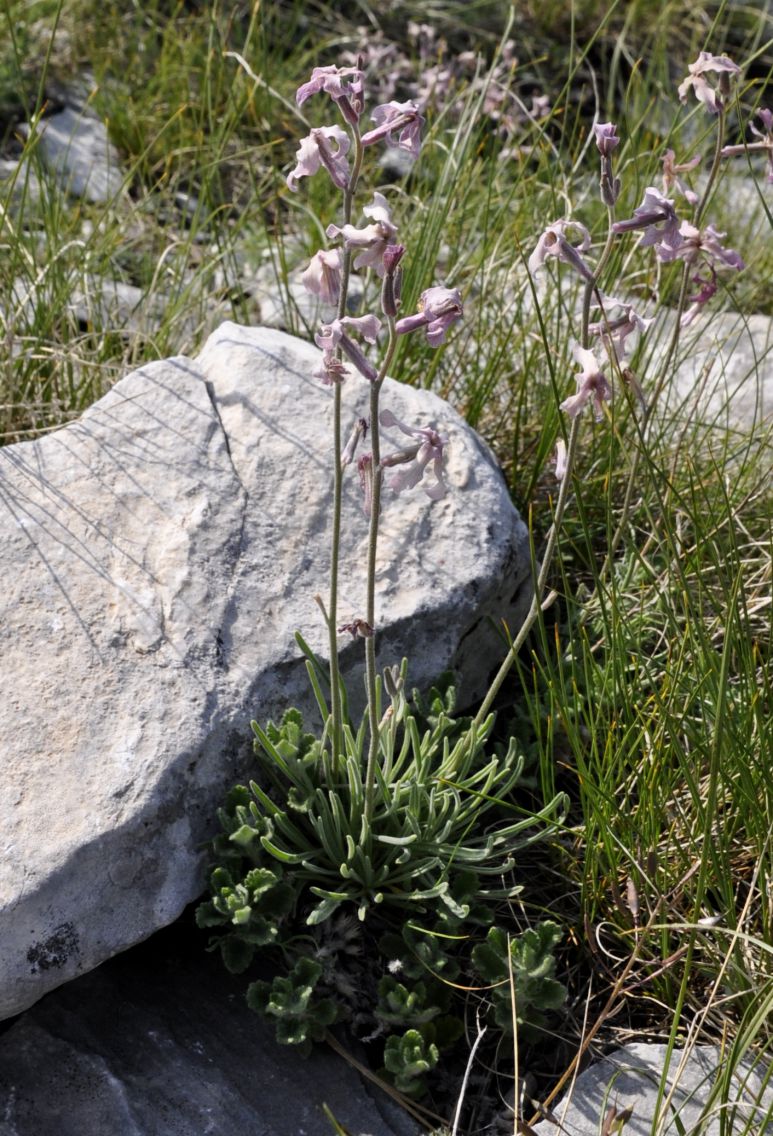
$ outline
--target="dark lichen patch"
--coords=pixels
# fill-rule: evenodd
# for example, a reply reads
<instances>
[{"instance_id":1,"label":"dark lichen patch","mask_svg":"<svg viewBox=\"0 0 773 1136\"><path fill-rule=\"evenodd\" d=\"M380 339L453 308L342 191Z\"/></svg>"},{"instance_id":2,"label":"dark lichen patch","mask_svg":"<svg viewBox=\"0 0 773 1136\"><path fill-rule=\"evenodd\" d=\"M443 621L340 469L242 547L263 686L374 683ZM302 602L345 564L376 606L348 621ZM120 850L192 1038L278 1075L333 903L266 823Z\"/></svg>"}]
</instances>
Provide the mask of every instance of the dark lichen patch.
<instances>
[{"instance_id":1,"label":"dark lichen patch","mask_svg":"<svg viewBox=\"0 0 773 1136\"><path fill-rule=\"evenodd\" d=\"M69 959L79 951L79 940L74 925L69 921L58 926L48 938L30 947L27 953L27 959L31 966L31 973L35 974L44 971L65 966Z\"/></svg>"}]
</instances>

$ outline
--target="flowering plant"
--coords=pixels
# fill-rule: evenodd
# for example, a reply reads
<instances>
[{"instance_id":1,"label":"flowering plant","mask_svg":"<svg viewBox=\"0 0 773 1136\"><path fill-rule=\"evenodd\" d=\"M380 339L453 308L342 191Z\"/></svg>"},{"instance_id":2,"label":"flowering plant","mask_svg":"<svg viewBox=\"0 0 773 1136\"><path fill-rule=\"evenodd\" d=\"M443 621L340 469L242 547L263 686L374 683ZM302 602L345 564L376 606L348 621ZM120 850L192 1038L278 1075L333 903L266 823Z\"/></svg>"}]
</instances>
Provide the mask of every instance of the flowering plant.
<instances>
[{"instance_id":1,"label":"flowering plant","mask_svg":"<svg viewBox=\"0 0 773 1136\"><path fill-rule=\"evenodd\" d=\"M375 582L380 517L394 495L421 490L433 503L448 494L443 468L446 439L433 425L406 423L379 400L399 338L420 333L432 349L442 346L465 311L460 290L442 282L424 289L413 312L402 310L401 287L404 260L411 255L385 194L377 190L362 208L363 224L353 223L365 149L382 142L418 158L423 118L414 102L389 101L372 110L373 129L363 130L366 80L360 67L318 67L296 93L299 106L314 96L328 95L343 123L313 128L301 142L286 186L297 193L303 178L326 175L342 193L342 217L324 229L330 245L316 252L301 277L307 289L336 311L314 334L321 358L313 376L330 389L335 415L330 457L334 476L329 596L322 609L328 632L328 666L314 656L299 636L324 726L321 736L306 731L298 710L287 709L280 724L254 725L256 780L234 789L219 814L222 834L215 839L211 897L198 908L198 923L215 931L212 944L232 971L246 971L256 952L273 951L279 969L272 984L258 979L248 989L248 1004L276 1021L278 1040L307 1050L336 1020L383 1042L384 1074L405 1094L419 1096L439 1054L459 1037L463 1024L438 973L461 973L476 968L462 925L494 926L498 906L521 891L512 876L519 851L552 830L565 813L562 793L532 814L511 800L524 770L524 756L514 739L490 752L495 716L488 710L472 719L455 719L453 690L433 693L429 707L407 688L407 661L377 673ZM362 611L345 623L338 622L337 585L343 482L353 466L358 475L369 536ZM362 721L352 721L338 666L338 636L345 632L363 643L367 699ZM347 291L352 272L370 272L380 283L379 310L347 315ZM369 416L347 426L342 420L342 383L362 382L369 390ZM557 982L523 1009L535 1022L564 999ZM554 938L546 936L535 963L551 970ZM439 944L430 959L416 942L417 931Z\"/></svg>"},{"instance_id":2,"label":"flowering plant","mask_svg":"<svg viewBox=\"0 0 773 1136\"><path fill-rule=\"evenodd\" d=\"M301 142L286 186L295 194L302 178L326 174L342 193L342 216L323 230L331 246L316 251L302 277L308 290L336 309L314 336L321 355L315 377L329 388L335 411L331 453L334 476L329 597L322 609L330 641L327 667L301 643L324 726L321 734L307 733L298 711L288 709L279 725L253 723L259 777L234 789L221 813L210 899L199 907L199 924L216 929L213 945L234 972L248 969L256 951L274 950L280 969L273 983L255 981L247 997L254 1009L277 1019L279 1040L307 1048L341 1020L360 1036L384 1040L384 1071L402 1091L414 1097L462 1027L447 985L462 978L504 982L518 968L523 989L515 996L526 1026L542 1027L565 995L554 973L555 926L546 922L515 938L497 925L498 906L521 891L510 875L520 850L561 822L567 803L560 793L535 814L521 815L510 799L523 774L524 756L515 740L491 751L494 701L539 615L569 496L586 407L599 424L615 413L616 388L634 392L645 430L659 390L645 393L627 358L655 321L628 298L608 295L601 286L615 244L637 232L637 247L670 272L681 267L682 281L670 353L675 351L681 331L713 296L718 272L743 269L743 260L704 217L722 148L728 77L738 71L729 60L709 56L693 65L679 97L691 89L718 120L718 143L707 187L699 198L678 176L695 167L668 150L663 157L664 188L649 186L631 216L619 219L616 212L624 187L617 166L621 141L615 123L595 123L592 133L600 166L599 195L607 214L606 238L597 253L588 226L571 216L546 223L527 262L534 278L567 267L581 283L582 305L573 345L575 389L557 402L567 417L557 447L558 494L531 606L475 716L455 718L450 691L434 691L429 708L407 688L407 662L376 672L375 581L380 518L392 494L421 490L435 502L448 492L442 468L447 441L434 426L405 423L379 400L400 337L420 332L432 348L440 347L463 316L463 298L451 281L425 288L414 312L402 312L402 271L410 252L386 194L377 190L362 208L362 224L353 222L366 149L381 142L418 158L423 118L416 103L391 100L373 110L373 128L365 131L366 78L358 66L316 68L296 94L299 105L317 94L330 97L344 124L316 127ZM347 623L338 623L337 584L343 481L353 465L359 479L369 535L362 610ZM338 666L338 639L343 632L363 642L367 699L363 720L352 721ZM380 283L379 311L347 315L348 282L355 271L370 272ZM369 393L369 415L344 428L340 395L343 382L365 382ZM509 989L489 998L491 1028L504 1029L509 1021ZM487 929L485 943L470 947L469 927ZM681 214L671 191L678 191L693 213ZM386 430L402 435L391 450L384 443ZM711 71L721 76L716 89L704 77Z\"/></svg>"}]
</instances>

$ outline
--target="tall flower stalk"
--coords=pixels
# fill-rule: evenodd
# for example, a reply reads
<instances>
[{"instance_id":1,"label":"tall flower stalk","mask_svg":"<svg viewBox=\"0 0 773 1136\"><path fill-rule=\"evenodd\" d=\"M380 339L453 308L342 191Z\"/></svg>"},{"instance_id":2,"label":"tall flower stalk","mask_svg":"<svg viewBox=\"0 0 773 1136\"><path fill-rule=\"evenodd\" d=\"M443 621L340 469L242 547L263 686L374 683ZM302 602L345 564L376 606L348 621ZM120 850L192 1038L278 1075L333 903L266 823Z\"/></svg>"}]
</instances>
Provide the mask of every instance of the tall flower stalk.
<instances>
[{"instance_id":1,"label":"tall flower stalk","mask_svg":"<svg viewBox=\"0 0 773 1136\"><path fill-rule=\"evenodd\" d=\"M685 102L691 89L708 110L717 115L717 126L712 161L703 191L695 205L693 227L700 233L700 226L714 189L722 161L726 126L726 107L730 94L730 75L739 74L740 68L725 56L716 57L702 51L678 90L680 101ZM677 352L685 322L689 288L694 268L690 260L685 258L676 306L674 327L660 372L660 376L644 408L640 432L640 443L633 455L626 485L619 521L612 536L601 574L608 572L627 527L640 462L654 410L670 375L671 366ZM713 295L714 290L702 289L697 295L693 314L697 313L700 304ZM709 83L706 76L713 72L719 76L716 87ZM744 267L739 257L737 267Z\"/></svg>"},{"instance_id":2,"label":"tall flower stalk","mask_svg":"<svg viewBox=\"0 0 773 1136\"><path fill-rule=\"evenodd\" d=\"M423 328L431 345L441 344L448 329L462 314L461 296L453 290L436 287L423 292L418 313L400 318L400 261L406 249L398 243L387 200L376 191L372 204L362 209L370 223L358 228L352 223L364 149L378 142L399 146L415 158L419 152L422 117L413 103L388 103L373 110L375 128L363 134L359 125L364 109L364 82L360 68L317 68L296 95L299 105L316 93L326 93L336 102L351 136L336 126L316 128L300 143L296 165L288 177L288 187L296 192L299 179L325 169L343 194L342 225L328 225L327 237L343 241L341 257L320 249L303 275L304 284L323 299L330 300L332 288L338 286L336 319L321 328L315 339L323 352L323 362L315 375L333 388L333 450L334 472L330 586L326 619L328 630L330 689L330 753L334 775L342 756L344 727L337 636L342 629L364 639L369 740L366 772L363 834L372 816L376 765L380 742L376 658L376 616L375 583L384 468L401 467L389 481L395 492L418 484L431 460L437 482L425 490L433 498L445 491L441 474L442 441L430 428L412 429L391 416L388 421L418 439L415 445L382 458L379 397L400 336ZM356 618L349 624L338 627L338 593L342 516L343 478L366 429L370 429L371 453L362 454L357 463L364 491L364 508L369 515L364 618ZM349 279L352 269L369 268L382 278L381 310L386 324L387 342L379 367L375 367L349 333L350 327L374 344L382 323L374 314L354 319L346 316ZM351 362L369 384L369 420L353 434L352 446L342 450L342 383L348 375L346 363Z\"/></svg>"}]
</instances>

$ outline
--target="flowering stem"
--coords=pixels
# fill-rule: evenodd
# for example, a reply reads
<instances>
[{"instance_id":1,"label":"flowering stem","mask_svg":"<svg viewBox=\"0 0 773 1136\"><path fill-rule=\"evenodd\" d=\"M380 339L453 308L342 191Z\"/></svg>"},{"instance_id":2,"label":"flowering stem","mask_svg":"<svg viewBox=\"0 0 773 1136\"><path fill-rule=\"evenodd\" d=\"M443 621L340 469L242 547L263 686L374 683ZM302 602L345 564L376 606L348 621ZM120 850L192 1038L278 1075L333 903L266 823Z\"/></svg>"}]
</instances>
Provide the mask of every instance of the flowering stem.
<instances>
[{"instance_id":1,"label":"flowering stem","mask_svg":"<svg viewBox=\"0 0 773 1136\"><path fill-rule=\"evenodd\" d=\"M380 511L380 498L383 475L380 465L380 431L378 418L380 390L392 361L397 344L396 322L393 316L387 316L389 338L377 379L371 384L370 397L370 412L372 467L372 497L369 530L367 575L366 620L372 631L365 639L366 675L369 727L369 747L365 778L365 791L364 814L367 825L372 817L375 786L375 765L377 758L380 738L377 699L375 589L377 546Z\"/></svg>"},{"instance_id":2,"label":"flowering stem","mask_svg":"<svg viewBox=\"0 0 773 1136\"><path fill-rule=\"evenodd\" d=\"M334 476L330 579L328 614L330 694L332 723L331 727L332 765L336 767L343 748L342 708L337 639L337 614L343 475L341 461L341 383L334 383L333 462ZM362 163L363 149L357 127L352 127L354 142L354 156L352 174L343 196L343 209L344 225L351 222L353 201ZM338 319L343 318L346 312L347 297L352 255L351 250L344 250L338 306ZM341 350L339 346L336 353L340 360Z\"/></svg>"},{"instance_id":3,"label":"flowering stem","mask_svg":"<svg viewBox=\"0 0 773 1136\"><path fill-rule=\"evenodd\" d=\"M602 577L609 568L627 526L636 478L649 424L655 407L669 376L670 368L679 345L681 330L681 318L685 309L690 280L691 265L685 261L675 313L675 324L667 352L661 368L660 377L644 410L639 435L640 443L633 455L619 521L611 540L602 571ZM706 185L695 211L694 223L697 229L707 206L721 165L726 119L724 105L720 103L718 110L717 135L713 158Z\"/></svg>"},{"instance_id":4,"label":"flowering stem","mask_svg":"<svg viewBox=\"0 0 773 1136\"><path fill-rule=\"evenodd\" d=\"M552 564L569 495L578 445L581 418L578 414L572 421L567 444L566 467L560 486L553 522L550 528L530 608L466 735L465 740L474 738L484 721L523 644L538 618L542 607L542 599ZM594 271L585 284L582 307L581 344L584 349L590 346L589 326L591 302L594 295L599 299L598 282L612 250L614 240L613 225L613 209L608 207L609 222L606 242Z\"/></svg>"}]
</instances>

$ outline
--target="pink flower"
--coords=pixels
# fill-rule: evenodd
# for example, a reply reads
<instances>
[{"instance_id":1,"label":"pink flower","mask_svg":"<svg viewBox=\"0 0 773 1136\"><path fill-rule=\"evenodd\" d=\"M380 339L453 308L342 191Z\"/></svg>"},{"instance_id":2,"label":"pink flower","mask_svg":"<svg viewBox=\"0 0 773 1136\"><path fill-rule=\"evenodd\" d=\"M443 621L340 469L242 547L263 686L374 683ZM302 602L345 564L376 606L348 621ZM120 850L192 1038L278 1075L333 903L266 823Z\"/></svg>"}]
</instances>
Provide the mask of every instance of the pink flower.
<instances>
[{"instance_id":1,"label":"pink flower","mask_svg":"<svg viewBox=\"0 0 773 1136\"><path fill-rule=\"evenodd\" d=\"M605 296L603 300L606 307L622 309L622 315L611 318L607 317L589 325L588 330L591 334L599 336L613 346L618 359L622 360L626 353L626 342L629 336L636 332L640 334L645 333L654 321L654 317L650 318L641 317L630 303Z\"/></svg>"},{"instance_id":2,"label":"pink flower","mask_svg":"<svg viewBox=\"0 0 773 1136\"><path fill-rule=\"evenodd\" d=\"M543 266L546 259L555 258L562 262L569 264L586 280L593 280L592 272L579 253L586 251L590 245L590 235L586 227L579 222L564 219L560 219L548 226L540 237L537 244L528 261L528 269L533 275ZM574 246L566 239L565 232L570 229L576 229L580 234L580 243Z\"/></svg>"},{"instance_id":3,"label":"pink flower","mask_svg":"<svg viewBox=\"0 0 773 1136\"><path fill-rule=\"evenodd\" d=\"M720 242L726 233L717 231L711 224L701 229L684 220L680 226L681 244L672 257L662 259L680 258L690 265L701 259L713 266L731 268L739 271L745 267L744 261L735 250L725 248Z\"/></svg>"},{"instance_id":4,"label":"pink flower","mask_svg":"<svg viewBox=\"0 0 773 1136\"><path fill-rule=\"evenodd\" d=\"M660 260L669 260L673 258L682 240L679 230L679 221L674 208L672 200L665 197L654 187L647 187L642 205L634 210L633 218L613 223L612 230L617 234L640 229L645 230L638 243L639 247L654 246L656 254Z\"/></svg>"},{"instance_id":5,"label":"pink flower","mask_svg":"<svg viewBox=\"0 0 773 1136\"><path fill-rule=\"evenodd\" d=\"M432 347L437 346L444 341L446 332L455 322L463 316L463 307L459 290L436 286L424 291L419 298L417 314L399 319L395 326L397 334L406 334L420 327L425 327L427 340Z\"/></svg>"},{"instance_id":6,"label":"pink flower","mask_svg":"<svg viewBox=\"0 0 773 1136\"><path fill-rule=\"evenodd\" d=\"M679 164L675 164L675 152L671 149L667 149L661 160L663 165L663 190L665 195L675 186L691 205L698 203L698 195L692 190L687 185L678 175L683 172L691 171L702 161L699 154L688 162Z\"/></svg>"},{"instance_id":7,"label":"pink flower","mask_svg":"<svg viewBox=\"0 0 773 1136\"><path fill-rule=\"evenodd\" d=\"M410 154L414 158L418 158L420 147L420 132L424 121L414 101L402 102L390 101L375 108L371 117L378 124L375 128L362 136L362 144L366 146L385 138L388 146L397 146ZM397 134L397 140L393 137Z\"/></svg>"},{"instance_id":8,"label":"pink flower","mask_svg":"<svg viewBox=\"0 0 773 1136\"><path fill-rule=\"evenodd\" d=\"M314 175L322 165L327 169L335 185L342 189L347 188L349 176L349 164L346 156L351 142L345 131L339 126L313 128L309 135L301 140L296 155L297 165L287 178L288 189L297 192L297 182L299 178Z\"/></svg>"},{"instance_id":9,"label":"pink flower","mask_svg":"<svg viewBox=\"0 0 773 1136\"><path fill-rule=\"evenodd\" d=\"M321 326L319 331L315 335L315 342L324 354L321 365L314 373L314 377L320 378L327 386L342 381L348 374L338 357L339 347L365 378L372 382L376 380L377 373L374 367L368 362L359 346L346 334L345 328L350 328L360 334L370 343L375 343L382 322L375 316L368 315L363 317L350 317L336 318L329 324Z\"/></svg>"},{"instance_id":10,"label":"pink flower","mask_svg":"<svg viewBox=\"0 0 773 1136\"><path fill-rule=\"evenodd\" d=\"M363 109L363 93L364 81L363 72L357 67L338 67L332 65L313 69L310 80L297 89L296 96L297 105L301 106L313 94L324 91L330 95L339 105L344 117L356 124Z\"/></svg>"},{"instance_id":11,"label":"pink flower","mask_svg":"<svg viewBox=\"0 0 773 1136\"><path fill-rule=\"evenodd\" d=\"M332 305L337 304L339 295L341 279L341 254L339 250L320 250L312 258L308 266L301 275L302 284L312 294L316 295L325 303Z\"/></svg>"},{"instance_id":12,"label":"pink flower","mask_svg":"<svg viewBox=\"0 0 773 1136\"><path fill-rule=\"evenodd\" d=\"M362 250L354 261L354 269L372 267L379 276L383 277L385 271L384 264L384 254L389 245L394 244L397 226L393 224L389 207L385 197L380 192L374 192L374 200L372 205L364 207L363 211L367 217L372 218L372 223L360 229L348 223L341 228L331 223L326 230L328 237L332 239L342 235L346 248Z\"/></svg>"},{"instance_id":13,"label":"pink flower","mask_svg":"<svg viewBox=\"0 0 773 1136\"><path fill-rule=\"evenodd\" d=\"M381 460L381 469L397 466L406 466L406 468L398 470L385 479L388 486L398 495L402 490L412 488L422 480L426 469L431 463L436 483L422 486L427 496L434 500L440 500L447 492L442 473L443 448L447 440L443 438L431 427L413 428L400 421L390 410L383 410L378 417L381 425L387 428L396 426L405 434L415 439L417 444L389 455Z\"/></svg>"},{"instance_id":14,"label":"pink flower","mask_svg":"<svg viewBox=\"0 0 773 1136\"><path fill-rule=\"evenodd\" d=\"M707 302L713 297L718 288L716 272L712 266L708 264L708 275L701 276L699 272L692 278L692 282L700 287L697 294L689 298L690 305L681 316L680 327L685 328L693 322Z\"/></svg>"},{"instance_id":15,"label":"pink flower","mask_svg":"<svg viewBox=\"0 0 773 1136\"><path fill-rule=\"evenodd\" d=\"M620 140L616 133L616 125L610 122L608 123L596 123L593 127L596 144L600 154L604 157L608 157L617 146Z\"/></svg>"},{"instance_id":16,"label":"pink flower","mask_svg":"<svg viewBox=\"0 0 773 1136\"><path fill-rule=\"evenodd\" d=\"M577 390L575 394L566 398L559 406L572 418L577 417L591 399L594 404L594 415L597 422L603 418L603 402L611 398L612 392L608 382L600 369L593 352L575 344L573 348L574 357L583 370L576 376Z\"/></svg>"},{"instance_id":17,"label":"pink flower","mask_svg":"<svg viewBox=\"0 0 773 1136\"><path fill-rule=\"evenodd\" d=\"M709 52L701 51L697 60L688 67L688 75L678 88L678 95L681 102L686 103L689 89L693 88L696 98L714 113L718 113L723 105L723 88L728 82L724 75L740 73L740 68L726 56L713 56ZM720 75L718 88L713 87L705 77L709 72Z\"/></svg>"}]
</instances>

